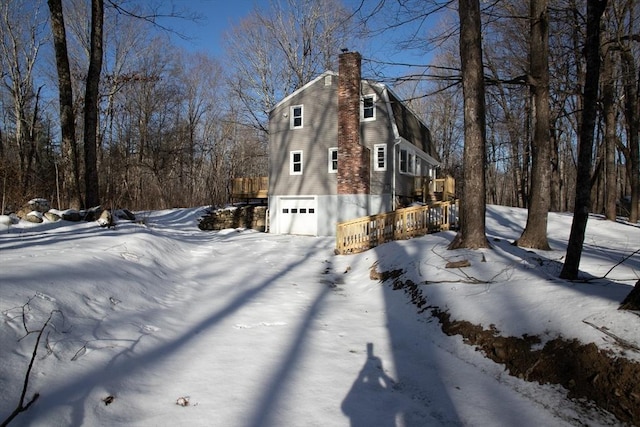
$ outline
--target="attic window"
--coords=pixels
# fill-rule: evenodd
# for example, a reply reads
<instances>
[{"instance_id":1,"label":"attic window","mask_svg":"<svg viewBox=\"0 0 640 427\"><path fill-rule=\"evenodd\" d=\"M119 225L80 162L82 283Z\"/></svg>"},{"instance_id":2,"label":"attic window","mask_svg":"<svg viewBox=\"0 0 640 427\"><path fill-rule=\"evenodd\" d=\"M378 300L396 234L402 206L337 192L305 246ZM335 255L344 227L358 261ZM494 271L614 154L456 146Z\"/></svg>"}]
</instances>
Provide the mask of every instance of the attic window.
<instances>
[{"instance_id":1,"label":"attic window","mask_svg":"<svg viewBox=\"0 0 640 427\"><path fill-rule=\"evenodd\" d=\"M290 106L290 129L303 128L303 106L301 105Z\"/></svg>"},{"instance_id":2,"label":"attic window","mask_svg":"<svg viewBox=\"0 0 640 427\"><path fill-rule=\"evenodd\" d=\"M327 86L331 86L332 84L332 76L330 75L328 75L324 77L324 85Z\"/></svg>"},{"instance_id":3,"label":"attic window","mask_svg":"<svg viewBox=\"0 0 640 427\"><path fill-rule=\"evenodd\" d=\"M374 94L370 95L365 95L362 100L361 107L361 120L366 121L370 121L375 120L375 104L376 98Z\"/></svg>"}]
</instances>

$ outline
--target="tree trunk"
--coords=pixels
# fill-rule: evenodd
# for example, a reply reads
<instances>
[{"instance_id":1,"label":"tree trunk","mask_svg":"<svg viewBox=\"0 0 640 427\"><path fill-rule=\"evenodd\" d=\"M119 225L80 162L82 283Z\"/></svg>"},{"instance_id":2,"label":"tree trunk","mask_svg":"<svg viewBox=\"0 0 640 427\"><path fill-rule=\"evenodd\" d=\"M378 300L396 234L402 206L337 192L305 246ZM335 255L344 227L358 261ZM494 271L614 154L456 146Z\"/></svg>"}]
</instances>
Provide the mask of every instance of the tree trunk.
<instances>
[{"instance_id":1,"label":"tree trunk","mask_svg":"<svg viewBox=\"0 0 640 427\"><path fill-rule=\"evenodd\" d=\"M98 118L98 103L100 76L102 67L103 47L103 28L104 6L103 0L92 0L91 15L91 25L90 58L86 84L84 112L84 141L85 175L85 207L94 207L99 205L99 187L97 165L97 140Z\"/></svg>"},{"instance_id":2,"label":"tree trunk","mask_svg":"<svg viewBox=\"0 0 640 427\"><path fill-rule=\"evenodd\" d=\"M604 176L604 212L605 216L608 220L615 221L617 216L616 207L617 189L615 153L616 143L616 115L614 70L613 52L609 49L603 49L602 55L603 60L601 76L602 82L602 98L603 112L605 124L604 135L605 152Z\"/></svg>"},{"instance_id":3,"label":"tree trunk","mask_svg":"<svg viewBox=\"0 0 640 427\"><path fill-rule=\"evenodd\" d=\"M628 294L622 302L619 309L630 310L640 310L640 279L635 285L633 290Z\"/></svg>"},{"instance_id":4,"label":"tree trunk","mask_svg":"<svg viewBox=\"0 0 640 427\"><path fill-rule=\"evenodd\" d=\"M580 130L580 141L578 149L577 182L573 220L566 255L566 259L560 274L561 278L573 280L577 279L588 217L590 211L591 175L594 131L597 112L598 91L600 72L600 58L599 54L600 40L600 21L607 4L607 0L595 0L587 2L587 29L585 45L586 71L583 101L584 100Z\"/></svg>"},{"instance_id":5,"label":"tree trunk","mask_svg":"<svg viewBox=\"0 0 640 427\"><path fill-rule=\"evenodd\" d=\"M51 17L51 22L59 86L59 97L62 140L62 166L64 177L64 187L70 207L79 208L81 197L79 173L79 159L75 131L75 120L73 108L73 100L72 83L66 41L66 33L61 0L47 0Z\"/></svg>"},{"instance_id":6,"label":"tree trunk","mask_svg":"<svg viewBox=\"0 0 640 427\"><path fill-rule=\"evenodd\" d=\"M485 233L486 189L484 172L486 164L486 132L484 74L483 69L481 33L481 24L479 0L459 0L458 7L460 22L460 51L464 106L464 132L463 187L464 201L461 206L460 219L460 231L448 249L467 248L484 248L489 246Z\"/></svg>"},{"instance_id":7,"label":"tree trunk","mask_svg":"<svg viewBox=\"0 0 640 427\"><path fill-rule=\"evenodd\" d=\"M517 246L546 250L550 249L547 237L547 222L550 203L550 137L549 74L549 22L547 0L531 0L530 5L531 34L530 51L530 71L531 89L533 97L534 124L532 148L532 165L530 199L526 226L521 236L516 242Z\"/></svg>"},{"instance_id":8,"label":"tree trunk","mask_svg":"<svg viewBox=\"0 0 640 427\"><path fill-rule=\"evenodd\" d=\"M560 212L562 205L562 197L561 193L562 189L560 171L560 162L558 138L558 133L555 124L550 127L550 142L551 176L550 199L550 211L555 212Z\"/></svg>"},{"instance_id":9,"label":"tree trunk","mask_svg":"<svg viewBox=\"0 0 640 427\"><path fill-rule=\"evenodd\" d=\"M638 222L639 216L638 208L640 193L640 119L638 85L635 61L633 55L628 47L621 50L622 77L624 89L624 109L627 126L628 145L630 174L629 177L631 189L631 206L629 220L632 224Z\"/></svg>"}]
</instances>

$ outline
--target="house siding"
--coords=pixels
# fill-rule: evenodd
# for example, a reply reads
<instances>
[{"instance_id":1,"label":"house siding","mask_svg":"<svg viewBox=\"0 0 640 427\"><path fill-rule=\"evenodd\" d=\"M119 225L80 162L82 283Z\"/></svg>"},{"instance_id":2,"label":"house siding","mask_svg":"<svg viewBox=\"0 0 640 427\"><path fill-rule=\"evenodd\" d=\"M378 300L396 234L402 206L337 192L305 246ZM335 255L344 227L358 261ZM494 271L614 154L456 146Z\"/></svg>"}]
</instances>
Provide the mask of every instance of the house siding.
<instances>
[{"instance_id":1,"label":"house siding","mask_svg":"<svg viewBox=\"0 0 640 427\"><path fill-rule=\"evenodd\" d=\"M269 126L270 139L269 150L269 194L282 195L317 194L318 195L335 193L336 175L327 172L328 148L337 146L337 100L335 96L337 88L337 78L333 77L331 86L325 86L323 77L306 89L293 96L285 103L279 105L270 113ZM289 175L289 153L296 150L303 150L303 173L299 175ZM290 130L289 119L289 108L293 105L303 105L303 128Z\"/></svg>"},{"instance_id":2,"label":"house siding","mask_svg":"<svg viewBox=\"0 0 640 427\"><path fill-rule=\"evenodd\" d=\"M279 229L278 216L285 203L295 203L287 195L316 200L313 228L317 235L335 235L337 223L364 216L391 211L395 206L394 197L412 197L414 189L414 176L399 173L398 144L405 146L413 145L421 153L437 158L428 129L391 91L381 84L361 79L353 93L359 103L349 103L350 117L354 118L354 110L358 111L357 125L347 125L359 132L359 138L352 135L347 139L356 142L346 148L339 143L339 77L336 73L326 72L277 104L269 115L269 206L270 230L275 233L287 233ZM375 95L375 120L360 117L360 101L368 95ZM303 151L303 174L295 175L290 173L290 155L291 151ZM381 171L375 170L375 146L380 144L386 146L386 169ZM291 129L291 106L303 105L302 128ZM330 147L338 150L338 173L330 173L328 167ZM360 57L349 52L342 54L353 58Z\"/></svg>"},{"instance_id":3,"label":"house siding","mask_svg":"<svg viewBox=\"0 0 640 427\"><path fill-rule=\"evenodd\" d=\"M391 198L391 188L393 168L393 154L394 136L392 128L392 122L389 116L383 96L383 89L376 85L372 85L365 83L362 90L363 96L374 94L376 95L376 119L373 121L365 121L360 123L361 140L364 146L370 150L370 169L371 173L370 188L370 194L386 194ZM373 166L374 158L374 148L376 144L385 144L387 147L387 157L386 162L387 166L385 171L375 171Z\"/></svg>"},{"instance_id":4,"label":"house siding","mask_svg":"<svg viewBox=\"0 0 640 427\"><path fill-rule=\"evenodd\" d=\"M269 126L270 137L269 152L269 195L292 195L309 194L322 195L337 194L337 174L327 172L328 148L337 147L338 118L337 109L337 77L333 75L331 87L325 86L323 77L319 79L313 85L279 105L270 113ZM392 174L392 160L393 136L390 117L382 100L382 89L363 83L363 95L376 94L376 120L360 122L360 139L370 152L368 157L371 180L370 194L390 193ZM372 155L375 144L387 144L387 171L374 171ZM290 151L303 150L303 175L289 175ZM303 105L303 128L290 130L289 110L292 105Z\"/></svg>"}]
</instances>

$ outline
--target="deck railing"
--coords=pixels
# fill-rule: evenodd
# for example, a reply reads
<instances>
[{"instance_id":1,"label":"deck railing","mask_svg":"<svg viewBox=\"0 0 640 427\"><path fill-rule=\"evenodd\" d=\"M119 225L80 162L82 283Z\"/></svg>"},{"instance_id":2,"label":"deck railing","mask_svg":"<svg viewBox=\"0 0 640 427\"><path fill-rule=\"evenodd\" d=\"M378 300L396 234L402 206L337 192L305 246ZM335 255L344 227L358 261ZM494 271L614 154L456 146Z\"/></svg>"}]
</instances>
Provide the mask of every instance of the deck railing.
<instances>
[{"instance_id":1,"label":"deck railing","mask_svg":"<svg viewBox=\"0 0 640 427\"><path fill-rule=\"evenodd\" d=\"M413 191L414 195L422 198L422 200L429 200L430 198L434 201L447 201L455 198L455 179L450 176L443 178L432 179L425 176L414 176Z\"/></svg>"},{"instance_id":2,"label":"deck railing","mask_svg":"<svg viewBox=\"0 0 640 427\"><path fill-rule=\"evenodd\" d=\"M441 200L445 201L453 199L455 196L455 180L452 176L448 176L444 178L434 179L432 183L433 186L432 191L437 194L441 194Z\"/></svg>"},{"instance_id":3,"label":"deck railing","mask_svg":"<svg viewBox=\"0 0 640 427\"><path fill-rule=\"evenodd\" d=\"M458 213L456 201L450 202L437 202L429 205L404 208L392 212L364 217L337 224L336 243L336 253L341 254L362 252L387 242L397 240L402 240L424 235L431 232L446 230L456 226Z\"/></svg>"},{"instance_id":4,"label":"deck railing","mask_svg":"<svg viewBox=\"0 0 640 427\"><path fill-rule=\"evenodd\" d=\"M232 184L232 189L231 194L233 199L264 199L268 197L268 177L245 177L243 178L234 178Z\"/></svg>"}]
</instances>

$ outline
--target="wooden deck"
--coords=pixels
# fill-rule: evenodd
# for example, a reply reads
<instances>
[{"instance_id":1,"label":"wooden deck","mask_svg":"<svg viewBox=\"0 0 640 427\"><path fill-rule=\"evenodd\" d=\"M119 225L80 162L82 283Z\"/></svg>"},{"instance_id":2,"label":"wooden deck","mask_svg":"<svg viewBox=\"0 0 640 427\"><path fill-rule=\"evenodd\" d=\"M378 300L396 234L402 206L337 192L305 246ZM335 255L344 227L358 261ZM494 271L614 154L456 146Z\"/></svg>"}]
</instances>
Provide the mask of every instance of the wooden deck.
<instances>
[{"instance_id":1,"label":"wooden deck","mask_svg":"<svg viewBox=\"0 0 640 427\"><path fill-rule=\"evenodd\" d=\"M403 240L439 231L447 230L457 226L458 208L457 200L452 201L438 202L429 205L410 207L383 214L368 216L337 224L336 243L335 253L339 254L360 253L384 243L397 240Z\"/></svg>"},{"instance_id":2,"label":"wooden deck","mask_svg":"<svg viewBox=\"0 0 640 427\"><path fill-rule=\"evenodd\" d=\"M268 177L245 177L243 178L235 178L233 179L231 195L232 199L236 200L259 199L268 199Z\"/></svg>"},{"instance_id":3,"label":"wooden deck","mask_svg":"<svg viewBox=\"0 0 640 427\"><path fill-rule=\"evenodd\" d=\"M455 178L449 177L432 180L426 177L415 177L413 194L418 200L429 201L449 201L455 199ZM268 177L242 177L242 178L233 178L231 196L233 200L268 199Z\"/></svg>"},{"instance_id":4,"label":"wooden deck","mask_svg":"<svg viewBox=\"0 0 640 427\"><path fill-rule=\"evenodd\" d=\"M427 177L414 177L414 187L413 194L416 198L425 202L432 201L449 201L455 199L455 179L450 176L445 177L446 178L431 179Z\"/></svg>"}]
</instances>

